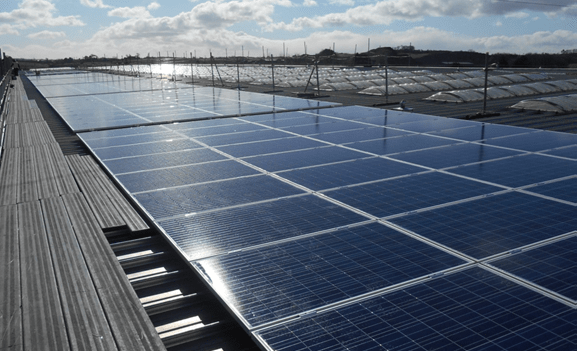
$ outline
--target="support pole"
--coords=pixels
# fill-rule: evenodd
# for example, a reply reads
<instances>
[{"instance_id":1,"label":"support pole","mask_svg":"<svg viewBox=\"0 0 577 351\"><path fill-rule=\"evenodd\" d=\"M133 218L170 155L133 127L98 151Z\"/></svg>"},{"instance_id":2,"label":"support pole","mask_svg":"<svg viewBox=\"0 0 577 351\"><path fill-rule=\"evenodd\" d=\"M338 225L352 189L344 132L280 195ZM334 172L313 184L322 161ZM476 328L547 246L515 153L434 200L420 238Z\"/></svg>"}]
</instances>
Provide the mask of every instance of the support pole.
<instances>
[{"instance_id":1,"label":"support pole","mask_svg":"<svg viewBox=\"0 0 577 351\"><path fill-rule=\"evenodd\" d=\"M386 88L386 92L385 90L386 96L386 102L387 104L389 99L388 84L388 57L389 56L385 55L385 70Z\"/></svg>"},{"instance_id":2,"label":"support pole","mask_svg":"<svg viewBox=\"0 0 577 351\"><path fill-rule=\"evenodd\" d=\"M193 63L193 55L191 51L190 55L191 61L191 83L194 89L194 80Z\"/></svg>"},{"instance_id":3,"label":"support pole","mask_svg":"<svg viewBox=\"0 0 577 351\"><path fill-rule=\"evenodd\" d=\"M272 75L272 81L273 93L276 89L275 90L275 85L274 68L274 62L273 55L271 55L271 59Z\"/></svg>"},{"instance_id":4,"label":"support pole","mask_svg":"<svg viewBox=\"0 0 577 351\"><path fill-rule=\"evenodd\" d=\"M488 76L489 71L488 62L489 53L487 51L485 59L485 70L484 91L483 109L482 113L484 114L486 113L487 97Z\"/></svg>"}]
</instances>

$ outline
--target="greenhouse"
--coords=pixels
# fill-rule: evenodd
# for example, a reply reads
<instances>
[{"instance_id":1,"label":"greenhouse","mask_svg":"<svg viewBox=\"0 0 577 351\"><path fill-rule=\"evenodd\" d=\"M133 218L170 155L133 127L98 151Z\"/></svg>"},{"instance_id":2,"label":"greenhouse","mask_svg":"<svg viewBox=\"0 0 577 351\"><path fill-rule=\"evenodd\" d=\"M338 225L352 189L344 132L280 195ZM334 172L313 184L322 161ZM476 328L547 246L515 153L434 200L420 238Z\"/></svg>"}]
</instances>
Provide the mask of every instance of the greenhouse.
<instances>
[{"instance_id":1,"label":"greenhouse","mask_svg":"<svg viewBox=\"0 0 577 351\"><path fill-rule=\"evenodd\" d=\"M524 100L510 107L516 109L549 112L563 113L577 111L577 94L568 95L553 97L548 97L528 100Z\"/></svg>"}]
</instances>

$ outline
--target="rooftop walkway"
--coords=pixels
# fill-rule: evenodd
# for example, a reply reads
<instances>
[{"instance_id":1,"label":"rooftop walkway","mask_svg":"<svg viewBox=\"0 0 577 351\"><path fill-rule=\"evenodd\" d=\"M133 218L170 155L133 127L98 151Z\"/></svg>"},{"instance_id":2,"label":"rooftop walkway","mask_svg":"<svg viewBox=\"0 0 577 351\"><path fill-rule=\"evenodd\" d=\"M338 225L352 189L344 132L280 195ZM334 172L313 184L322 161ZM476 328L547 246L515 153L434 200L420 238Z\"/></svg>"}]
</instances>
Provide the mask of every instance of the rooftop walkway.
<instances>
[{"instance_id":1,"label":"rooftop walkway","mask_svg":"<svg viewBox=\"0 0 577 351\"><path fill-rule=\"evenodd\" d=\"M0 119L3 131L0 166L0 267L0 350L166 350L109 244L104 232L125 228L138 232L149 228L90 156L64 155L35 103L29 102L19 77L10 90L7 106Z\"/></svg>"}]
</instances>

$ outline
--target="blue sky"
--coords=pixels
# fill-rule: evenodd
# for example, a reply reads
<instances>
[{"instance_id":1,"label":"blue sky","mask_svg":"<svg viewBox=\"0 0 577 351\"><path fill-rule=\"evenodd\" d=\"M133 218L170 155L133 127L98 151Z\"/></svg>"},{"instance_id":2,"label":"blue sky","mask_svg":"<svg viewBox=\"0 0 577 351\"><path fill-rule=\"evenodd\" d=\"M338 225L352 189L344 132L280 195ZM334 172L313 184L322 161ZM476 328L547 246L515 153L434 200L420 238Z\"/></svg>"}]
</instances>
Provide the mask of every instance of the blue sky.
<instances>
[{"instance_id":1,"label":"blue sky","mask_svg":"<svg viewBox=\"0 0 577 351\"><path fill-rule=\"evenodd\" d=\"M282 55L284 46L288 55L302 54L306 43L308 53L315 53L334 44L337 52L345 52L366 51L369 37L371 47L407 45L411 42L417 49L466 50L495 53L519 53L540 52L557 53L564 49L577 49L577 0L531 0L525 1L505 0L231 0L190 1L186 0L0 0L0 49L13 57L32 58L48 58L81 57L92 54L111 57L138 53L142 56L174 53L181 57L195 51L198 57L207 56L211 50L215 56L238 54L261 56L263 46L268 54Z\"/></svg>"}]
</instances>

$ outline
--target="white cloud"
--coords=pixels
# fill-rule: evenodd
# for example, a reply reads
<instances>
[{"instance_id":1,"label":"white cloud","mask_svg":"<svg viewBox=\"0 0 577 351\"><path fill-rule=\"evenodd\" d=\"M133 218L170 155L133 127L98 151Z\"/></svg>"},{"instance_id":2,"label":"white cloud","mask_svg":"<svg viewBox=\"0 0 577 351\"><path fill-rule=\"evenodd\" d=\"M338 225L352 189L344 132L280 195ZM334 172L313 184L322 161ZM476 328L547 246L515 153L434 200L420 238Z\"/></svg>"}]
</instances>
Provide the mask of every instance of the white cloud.
<instances>
[{"instance_id":1,"label":"white cloud","mask_svg":"<svg viewBox=\"0 0 577 351\"><path fill-rule=\"evenodd\" d=\"M56 9L53 3L48 0L23 0L18 6L18 8L10 12L0 12L0 23L12 23L20 29L24 29L32 27L43 26L51 27L58 26L81 26L85 25L79 18L79 16L62 16L54 17Z\"/></svg>"},{"instance_id":2,"label":"white cloud","mask_svg":"<svg viewBox=\"0 0 577 351\"><path fill-rule=\"evenodd\" d=\"M153 2L151 3L147 6L148 11L149 10L155 10L161 7L161 5L160 4L156 2Z\"/></svg>"},{"instance_id":3,"label":"white cloud","mask_svg":"<svg viewBox=\"0 0 577 351\"><path fill-rule=\"evenodd\" d=\"M19 32L12 26L8 24L0 24L0 36L3 35L19 35Z\"/></svg>"},{"instance_id":4,"label":"white cloud","mask_svg":"<svg viewBox=\"0 0 577 351\"><path fill-rule=\"evenodd\" d=\"M85 6L93 8L109 8L112 6L106 5L104 4L102 0L80 0L80 3Z\"/></svg>"},{"instance_id":5,"label":"white cloud","mask_svg":"<svg viewBox=\"0 0 577 351\"><path fill-rule=\"evenodd\" d=\"M495 24L495 26L500 27L504 24L500 21L497 21Z\"/></svg>"},{"instance_id":6,"label":"white cloud","mask_svg":"<svg viewBox=\"0 0 577 351\"><path fill-rule=\"evenodd\" d=\"M355 4L353 0L329 0L329 3L333 5L348 6L354 6L354 4Z\"/></svg>"},{"instance_id":7,"label":"white cloud","mask_svg":"<svg viewBox=\"0 0 577 351\"><path fill-rule=\"evenodd\" d=\"M126 7L122 7L120 8L116 8L112 10L108 11L108 16L114 17L129 18L148 18L152 17L151 15L145 7L136 7L132 8Z\"/></svg>"},{"instance_id":8,"label":"white cloud","mask_svg":"<svg viewBox=\"0 0 577 351\"><path fill-rule=\"evenodd\" d=\"M314 0L304 0L303 5L303 6L308 7L318 6L317 2Z\"/></svg>"},{"instance_id":9,"label":"white cloud","mask_svg":"<svg viewBox=\"0 0 577 351\"><path fill-rule=\"evenodd\" d=\"M513 13L507 14L504 16L507 18L516 18L521 19L526 18L530 16L529 13L523 12L517 12Z\"/></svg>"},{"instance_id":10,"label":"white cloud","mask_svg":"<svg viewBox=\"0 0 577 351\"><path fill-rule=\"evenodd\" d=\"M45 30L44 31L33 33L28 35L27 37L33 39L55 39L59 38L66 37L66 34L63 32L57 32Z\"/></svg>"}]
</instances>

